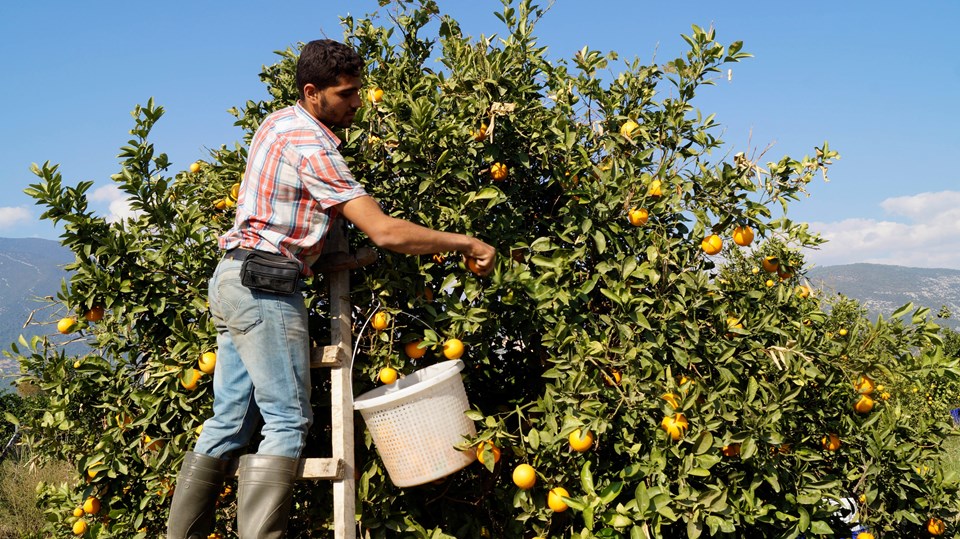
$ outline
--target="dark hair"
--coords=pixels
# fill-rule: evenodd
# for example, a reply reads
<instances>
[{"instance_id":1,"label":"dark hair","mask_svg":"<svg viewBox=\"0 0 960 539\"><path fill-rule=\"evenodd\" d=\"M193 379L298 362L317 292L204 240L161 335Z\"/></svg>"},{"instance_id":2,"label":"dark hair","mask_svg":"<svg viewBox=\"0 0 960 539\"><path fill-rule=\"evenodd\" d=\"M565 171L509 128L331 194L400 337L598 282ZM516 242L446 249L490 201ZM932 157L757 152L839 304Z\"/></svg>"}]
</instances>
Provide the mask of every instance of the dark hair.
<instances>
[{"instance_id":1,"label":"dark hair","mask_svg":"<svg viewBox=\"0 0 960 539\"><path fill-rule=\"evenodd\" d=\"M313 40L304 45L297 63L296 74L296 83L300 99L304 97L303 87L307 84L313 84L320 90L336 84L341 75L361 77L365 63L356 51L344 44L330 39Z\"/></svg>"}]
</instances>

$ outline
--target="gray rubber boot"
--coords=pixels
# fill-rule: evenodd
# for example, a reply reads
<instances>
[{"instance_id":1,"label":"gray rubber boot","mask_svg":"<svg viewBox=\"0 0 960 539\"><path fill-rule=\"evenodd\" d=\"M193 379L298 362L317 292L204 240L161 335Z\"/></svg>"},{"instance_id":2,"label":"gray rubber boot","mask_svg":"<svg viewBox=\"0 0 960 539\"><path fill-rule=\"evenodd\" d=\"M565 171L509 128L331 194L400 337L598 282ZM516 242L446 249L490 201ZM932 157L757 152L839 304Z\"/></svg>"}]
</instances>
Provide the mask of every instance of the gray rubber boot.
<instances>
[{"instance_id":1,"label":"gray rubber boot","mask_svg":"<svg viewBox=\"0 0 960 539\"><path fill-rule=\"evenodd\" d=\"M167 539L206 539L213 529L215 521L216 501L222 486L228 462L224 460L199 453L187 452L179 473L168 518Z\"/></svg>"},{"instance_id":2,"label":"gray rubber boot","mask_svg":"<svg viewBox=\"0 0 960 539\"><path fill-rule=\"evenodd\" d=\"M238 477L238 502L237 513L238 535L240 539L278 539L285 536L292 500L292 490L299 459L267 455L245 455L240 458Z\"/></svg>"}]
</instances>

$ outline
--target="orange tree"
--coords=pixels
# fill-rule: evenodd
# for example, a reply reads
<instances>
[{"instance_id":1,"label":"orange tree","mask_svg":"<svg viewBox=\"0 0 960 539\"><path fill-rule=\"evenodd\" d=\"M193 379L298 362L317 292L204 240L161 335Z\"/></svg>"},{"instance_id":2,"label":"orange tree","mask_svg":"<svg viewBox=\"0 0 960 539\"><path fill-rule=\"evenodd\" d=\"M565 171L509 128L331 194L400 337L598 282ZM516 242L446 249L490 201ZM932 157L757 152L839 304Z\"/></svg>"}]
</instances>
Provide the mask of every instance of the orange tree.
<instances>
[{"instance_id":1,"label":"orange tree","mask_svg":"<svg viewBox=\"0 0 960 539\"><path fill-rule=\"evenodd\" d=\"M455 337L465 344L465 380L479 434L462 447L482 446L483 462L422 488L394 488L367 435L358 430L358 519L370 537L796 537L845 533L839 499L854 498L861 521L882 537L920 536L931 517L956 526L955 484L937 466L950 419L919 413L896 399L882 400L862 380L890 375L955 377L956 363L943 357L937 329L919 311L905 324L872 323L853 310L829 312L818 291L801 288L804 263L798 249L821 241L785 216L789 205L838 155L824 144L807 157L760 164L741 151L726 162L715 119L696 110L692 99L728 63L746 58L739 42L722 46L712 31L693 26L686 55L660 65L625 62L619 74L606 75L617 56L584 48L568 61L549 61L533 30L543 11L528 1L503 5L503 36L469 38L432 1L393 3L386 27L373 18L344 18L345 37L368 61L368 102L345 135L344 152L356 175L389 213L437 228L473 234L499 247L495 273L479 279L455 256L409 257L383 253L379 263L355 276L353 299L358 308L355 392L374 387L379 369L390 365L402 374L442 359L442 344ZM213 239L227 226L245 158L242 144L212 150L209 161L171 175L169 162L146 138L163 111L151 103L136 110L132 141L121 150L121 172L114 177L137 213L111 224L87 210L87 182L65 187L55 165L36 166L40 181L27 190L63 228L63 242L77 253L73 276L58 298L77 317L100 305L107 314L75 329L95 350L82 358L67 357L52 337L14 346L28 383L50 396L46 412L25 428L27 440L41 458L62 458L77 465L75 484L40 489L52 536L68 536L79 519L93 536L154 536L162 530L178 463L210 409L209 375L195 380L198 359L214 345L203 289L217 257ZM295 50L288 50L261 74L272 98L232 110L249 137L267 113L294 102ZM332 502L327 485L301 485L290 531L300 537L329 536ZM308 292L314 342L325 343L323 286ZM218 532L231 533L232 493L224 490ZM363 328L376 310L392 314L382 332ZM100 512L75 516L73 510L91 495L99 498ZM311 437L308 455L323 451L323 428ZM420 433L408 432L409 451L417 451Z\"/></svg>"}]
</instances>

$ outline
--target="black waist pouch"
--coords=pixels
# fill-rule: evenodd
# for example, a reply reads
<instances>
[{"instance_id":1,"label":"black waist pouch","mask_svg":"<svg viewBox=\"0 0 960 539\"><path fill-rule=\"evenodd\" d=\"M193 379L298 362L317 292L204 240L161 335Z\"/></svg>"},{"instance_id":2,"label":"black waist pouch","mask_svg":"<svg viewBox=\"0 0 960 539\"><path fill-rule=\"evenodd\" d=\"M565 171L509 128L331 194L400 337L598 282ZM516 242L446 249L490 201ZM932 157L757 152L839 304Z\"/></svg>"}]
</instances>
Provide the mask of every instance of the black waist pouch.
<instances>
[{"instance_id":1,"label":"black waist pouch","mask_svg":"<svg viewBox=\"0 0 960 539\"><path fill-rule=\"evenodd\" d=\"M243 261L241 268L241 283L248 288L286 295L292 294L298 291L300 276L302 269L302 263L284 256L260 251L250 251Z\"/></svg>"}]
</instances>

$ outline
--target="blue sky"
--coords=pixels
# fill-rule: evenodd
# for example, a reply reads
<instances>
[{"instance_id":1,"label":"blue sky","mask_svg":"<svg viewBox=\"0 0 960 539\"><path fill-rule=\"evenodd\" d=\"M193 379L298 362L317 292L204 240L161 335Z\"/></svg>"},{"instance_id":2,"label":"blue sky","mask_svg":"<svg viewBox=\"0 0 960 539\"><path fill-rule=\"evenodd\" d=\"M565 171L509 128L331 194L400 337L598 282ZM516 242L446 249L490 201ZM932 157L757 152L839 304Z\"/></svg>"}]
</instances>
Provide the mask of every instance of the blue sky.
<instances>
[{"instance_id":1,"label":"blue sky","mask_svg":"<svg viewBox=\"0 0 960 539\"><path fill-rule=\"evenodd\" d=\"M863 262L960 269L960 174L953 161L960 156L960 131L953 123L960 108L960 60L953 38L960 23L960 1L938 0L904 3L812 1L802 2L694 1L683 3L637 0L557 0L536 31L554 59L569 58L584 45L648 62L669 60L683 51L690 25L714 26L722 44L741 39L754 58L733 66L733 79L704 90L693 104L706 113L716 113L731 152L758 153L772 144L762 161L809 154L825 140L842 155L826 183L819 179L809 186L810 196L790 208L790 218L808 222L831 242L807 258L817 266ZM0 22L0 51L7 69L0 102L6 103L0 147L0 237L58 238L50 223L39 221L40 209L21 191L35 179L29 171L30 163L59 162L66 183L95 180L92 207L103 214L123 212L124 205L108 179L117 168L117 149L127 140L133 107L151 97L167 111L151 138L159 150L168 153L177 171L221 144L232 144L242 136L226 109L266 95L258 76L262 65L275 63L274 51L318 37L342 38L339 15L362 15L377 8L377 1L286 1L283 11L253 1L75 2L41 0L6 4ZM499 0L440 0L441 9L458 19L467 33L474 35L502 32L502 24L491 14L502 6Z\"/></svg>"}]
</instances>

